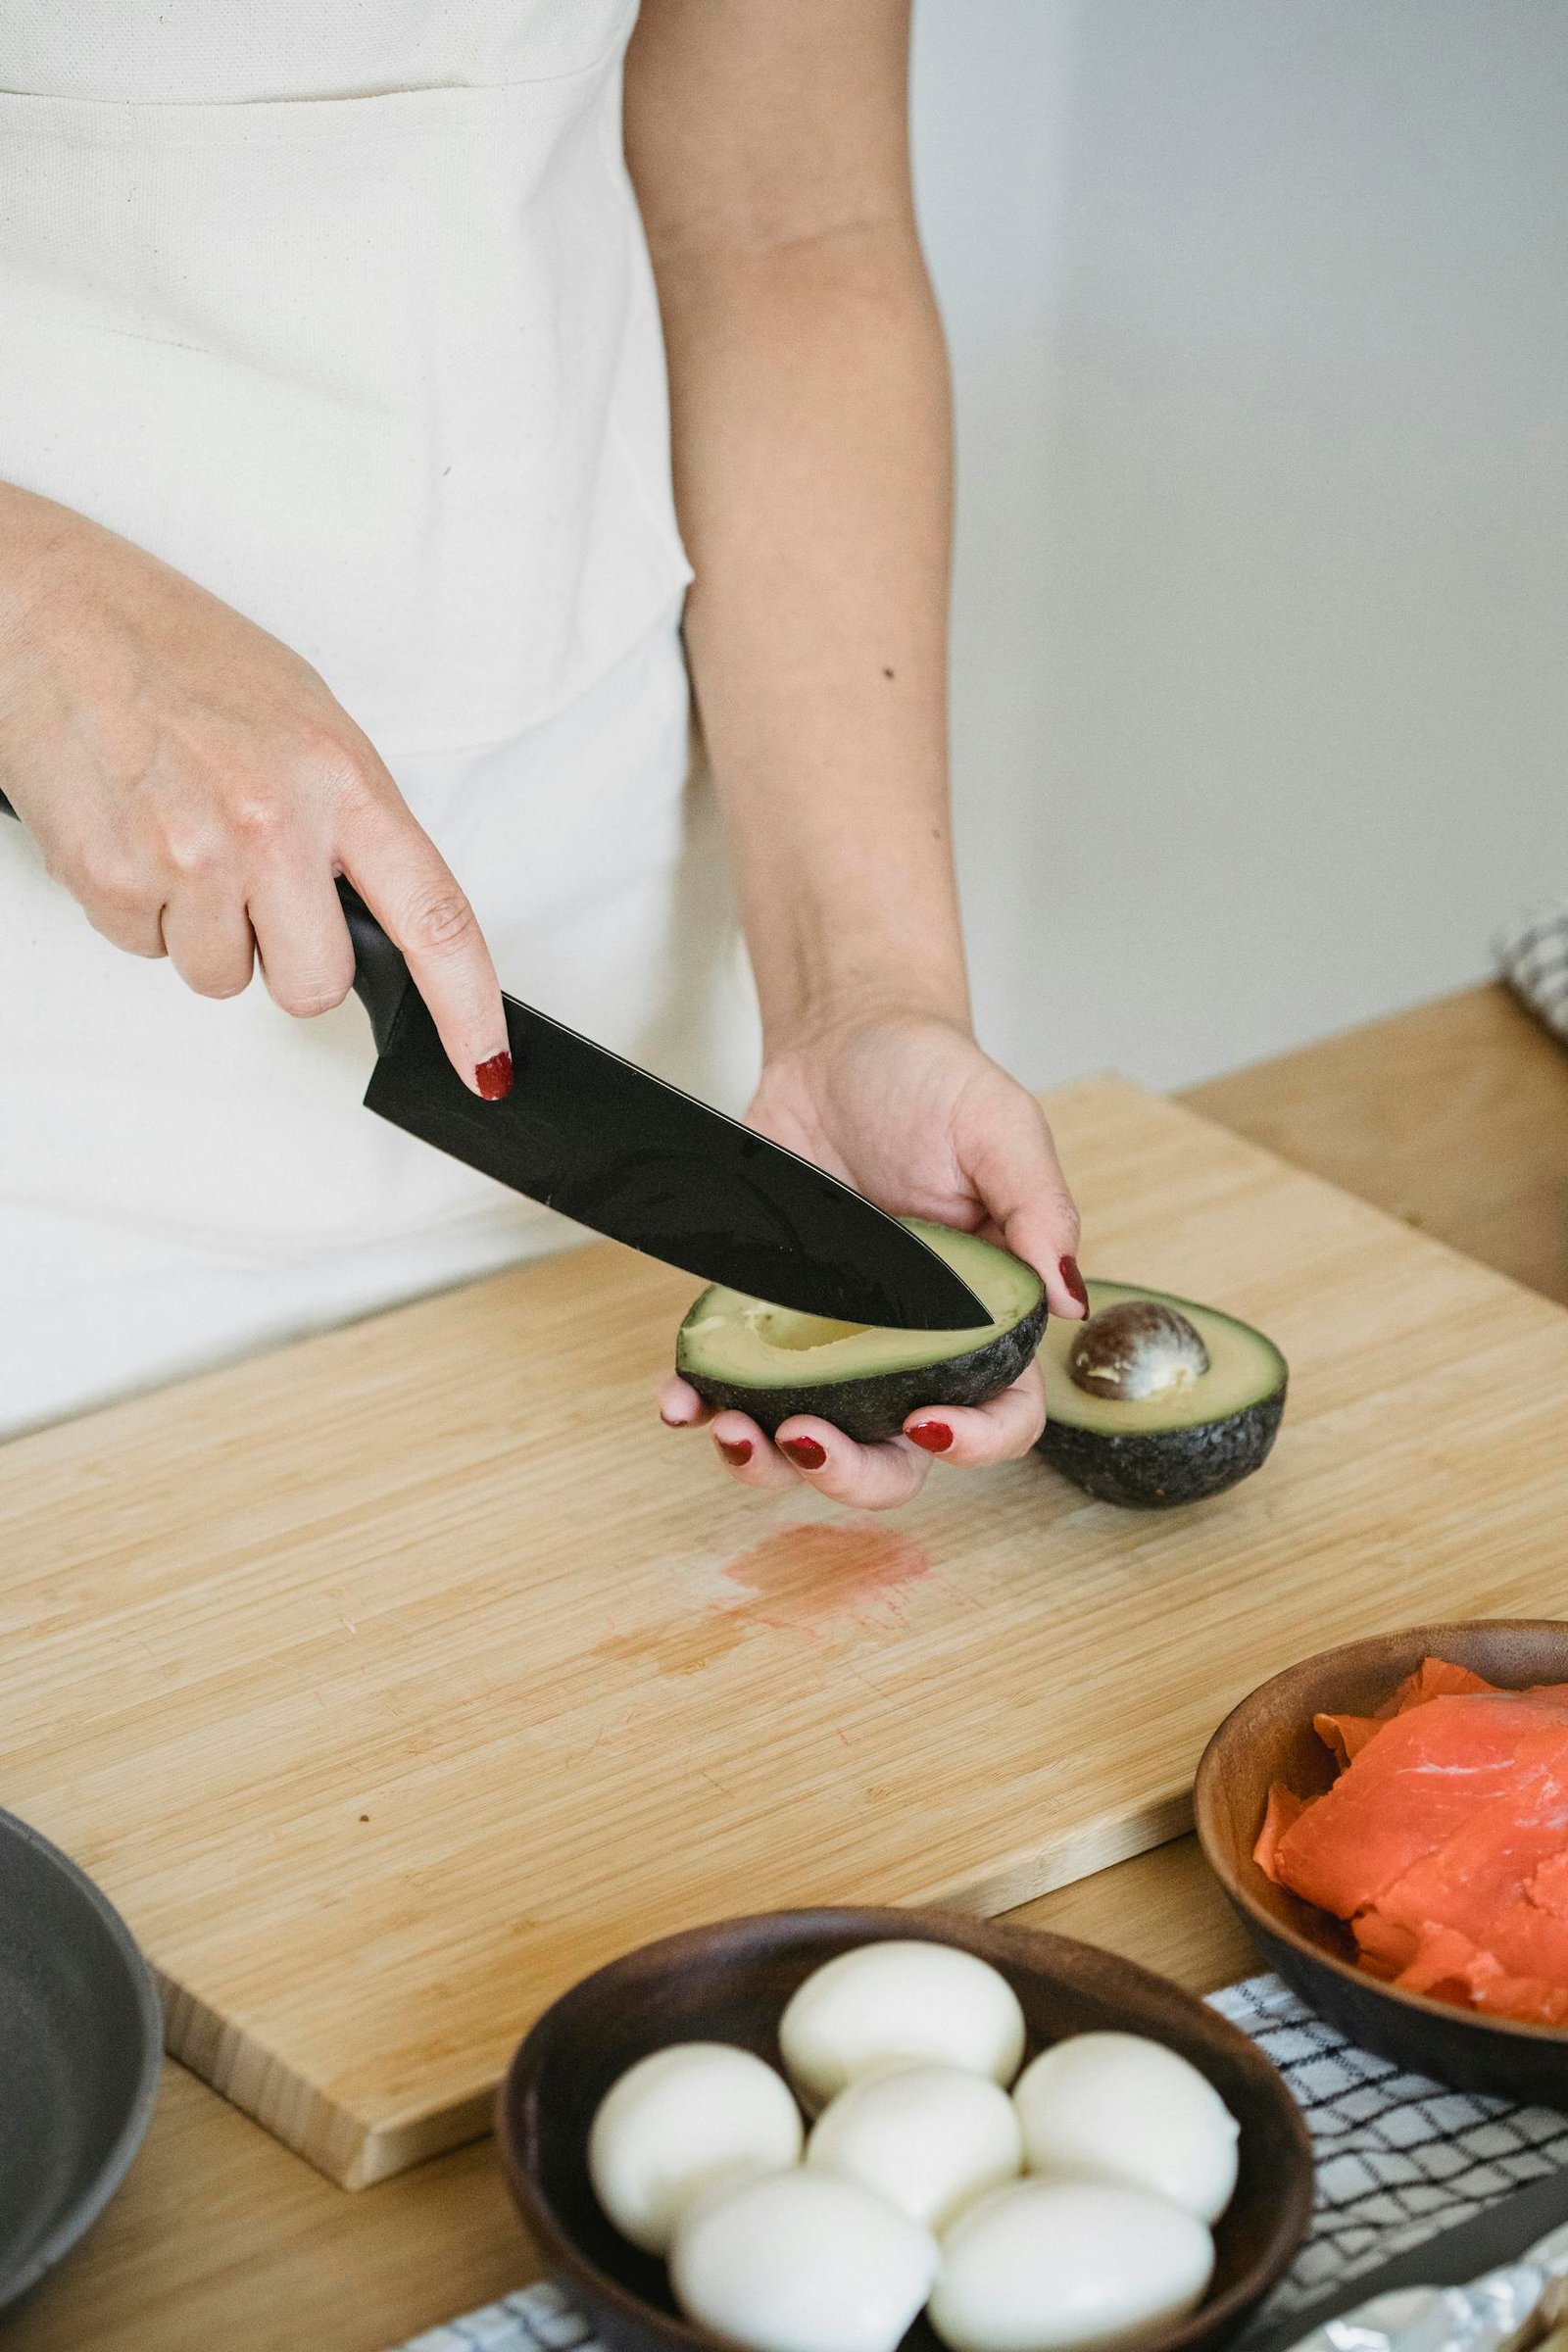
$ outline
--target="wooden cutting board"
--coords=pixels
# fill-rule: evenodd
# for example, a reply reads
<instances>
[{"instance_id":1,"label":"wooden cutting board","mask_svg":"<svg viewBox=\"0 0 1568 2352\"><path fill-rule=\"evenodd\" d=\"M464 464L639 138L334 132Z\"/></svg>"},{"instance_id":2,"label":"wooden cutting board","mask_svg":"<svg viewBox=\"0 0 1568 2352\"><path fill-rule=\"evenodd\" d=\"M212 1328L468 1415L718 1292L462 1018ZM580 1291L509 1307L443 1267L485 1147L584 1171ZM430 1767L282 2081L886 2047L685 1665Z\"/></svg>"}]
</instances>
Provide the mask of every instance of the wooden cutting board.
<instances>
[{"instance_id":1,"label":"wooden cutting board","mask_svg":"<svg viewBox=\"0 0 1568 2352\"><path fill-rule=\"evenodd\" d=\"M833 1514L805 1493L760 1501L720 1475L705 1439L664 1433L649 1405L691 1283L607 1244L503 1276L0 1449L0 1797L80 1858L122 1906L166 1983L171 2048L341 2182L367 2183L483 2128L491 2090L521 2029L557 1989L630 1943L705 1918L803 1901L940 1899L996 1911L1181 1832L1194 1760L1217 1717L1262 1675L1332 1641L1431 1617L1568 1610L1568 1314L1184 1110L1110 1079L1063 1090L1050 1104L1085 1212L1087 1268L1194 1294L1257 1321L1292 1359L1292 1403L1271 1464L1233 1495L1172 1514L1129 1514L1089 1500L1036 1459L983 1477L937 1468L920 1501L888 1520Z\"/></svg>"}]
</instances>

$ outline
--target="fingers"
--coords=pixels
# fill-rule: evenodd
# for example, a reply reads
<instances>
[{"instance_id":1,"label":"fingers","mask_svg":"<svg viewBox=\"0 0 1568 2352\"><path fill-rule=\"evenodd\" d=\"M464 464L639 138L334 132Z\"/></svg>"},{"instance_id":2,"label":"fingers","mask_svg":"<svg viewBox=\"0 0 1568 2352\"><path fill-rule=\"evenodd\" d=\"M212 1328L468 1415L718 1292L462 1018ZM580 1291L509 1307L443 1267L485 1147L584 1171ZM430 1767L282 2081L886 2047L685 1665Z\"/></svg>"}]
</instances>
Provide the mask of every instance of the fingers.
<instances>
[{"instance_id":1,"label":"fingers","mask_svg":"<svg viewBox=\"0 0 1568 2352\"><path fill-rule=\"evenodd\" d=\"M757 1423L733 1409L713 1414L687 1383L672 1375L661 1391L660 1412L668 1427L708 1427L715 1452L735 1482L760 1492L776 1492L802 1482L840 1505L867 1510L897 1509L919 1494L934 1457L956 1467L981 1469L1024 1456L1037 1442L1046 1424L1043 1383L1033 1364L1012 1387L979 1407L931 1406L910 1414L901 1438L872 1446L858 1445L831 1424L811 1416L796 1416L782 1425L771 1443Z\"/></svg>"},{"instance_id":2,"label":"fingers","mask_svg":"<svg viewBox=\"0 0 1568 2352\"><path fill-rule=\"evenodd\" d=\"M716 1413L679 1374L671 1374L662 1386L659 1401L662 1420L670 1428L695 1428L709 1424L715 1453L738 1482L764 1492L798 1484L797 1472L775 1448L756 1422L734 1409Z\"/></svg>"},{"instance_id":3,"label":"fingers","mask_svg":"<svg viewBox=\"0 0 1568 2352\"><path fill-rule=\"evenodd\" d=\"M738 1483L760 1492L776 1491L797 1485L799 1473L753 1420L735 1410L719 1412L710 1423L710 1436L715 1452Z\"/></svg>"},{"instance_id":4,"label":"fingers","mask_svg":"<svg viewBox=\"0 0 1568 2352\"><path fill-rule=\"evenodd\" d=\"M669 1428L697 1427L711 1418L712 1410L690 1385L677 1374L670 1374L662 1385L659 1399L659 1408L662 1418Z\"/></svg>"},{"instance_id":5,"label":"fingers","mask_svg":"<svg viewBox=\"0 0 1568 2352\"><path fill-rule=\"evenodd\" d=\"M164 948L179 975L194 992L213 999L228 999L243 992L253 976L256 942L244 906L221 898L192 899L178 896L163 908L161 923Z\"/></svg>"},{"instance_id":6,"label":"fingers","mask_svg":"<svg viewBox=\"0 0 1568 2352\"><path fill-rule=\"evenodd\" d=\"M342 1004L352 986L355 971L354 951L332 877L330 859L326 857L270 871L253 889L249 906L265 981L270 996L283 1011L300 1018L313 1018Z\"/></svg>"},{"instance_id":7,"label":"fingers","mask_svg":"<svg viewBox=\"0 0 1568 2352\"><path fill-rule=\"evenodd\" d=\"M122 951L146 959L162 959L169 953L157 905L130 901L120 904L102 899L90 900L78 893L86 917L97 932Z\"/></svg>"},{"instance_id":8,"label":"fingers","mask_svg":"<svg viewBox=\"0 0 1568 2352\"><path fill-rule=\"evenodd\" d=\"M372 748L308 662L189 580L67 510L0 489L29 585L16 616L20 661L9 665L3 721L5 776L47 860L102 933L133 954L170 956L192 987L210 996L235 995L251 977L259 941L270 990L291 1012L314 1013L341 1001L353 972L346 932L331 890L340 863L403 953L459 1074L475 1093L497 1098L511 1084L508 1030L496 973L469 905Z\"/></svg>"},{"instance_id":9,"label":"fingers","mask_svg":"<svg viewBox=\"0 0 1568 2352\"><path fill-rule=\"evenodd\" d=\"M931 1406L909 1414L902 1437L871 1446L858 1445L827 1421L801 1414L783 1422L772 1442L751 1418L730 1408L714 1414L685 1380L671 1374L660 1393L660 1414L669 1427L694 1428L707 1424L715 1453L736 1482L760 1492L776 1492L803 1482L838 1504L867 1510L896 1509L918 1494L935 1457L961 1468L986 1468L1025 1455L1040 1437L1046 1421L1043 1384L1037 1365L1031 1365L1007 1391L979 1407Z\"/></svg>"},{"instance_id":10,"label":"fingers","mask_svg":"<svg viewBox=\"0 0 1568 2352\"><path fill-rule=\"evenodd\" d=\"M403 954L455 1069L471 1091L493 1101L511 1091L512 1069L508 1032L498 978L472 908L445 862L387 778L385 789L361 795L337 850L348 877Z\"/></svg>"},{"instance_id":11,"label":"fingers","mask_svg":"<svg viewBox=\"0 0 1568 2352\"><path fill-rule=\"evenodd\" d=\"M1078 1211L1061 1169L1048 1123L1038 1104L1022 1089L1010 1087L998 1115L986 1120L968 1154L970 1177L1006 1248L1036 1268L1045 1282L1050 1312L1068 1319L1080 1319L1087 1311L1087 1298L1076 1260L1080 1229Z\"/></svg>"},{"instance_id":12,"label":"fingers","mask_svg":"<svg viewBox=\"0 0 1568 2352\"><path fill-rule=\"evenodd\" d=\"M871 1446L858 1445L827 1421L799 1414L779 1426L774 1449L788 1460L805 1483L836 1503L870 1511L897 1508L912 1499L924 1483L930 1467L929 1457L902 1437Z\"/></svg>"},{"instance_id":13,"label":"fingers","mask_svg":"<svg viewBox=\"0 0 1568 2352\"><path fill-rule=\"evenodd\" d=\"M147 959L162 959L168 953L162 919L170 892L170 880L162 871L149 873L127 842L125 825L117 822L94 829L87 824L39 836L47 872L76 899L93 929L122 951Z\"/></svg>"},{"instance_id":14,"label":"fingers","mask_svg":"<svg viewBox=\"0 0 1568 2352\"><path fill-rule=\"evenodd\" d=\"M861 1446L824 1420L799 1415L782 1424L773 1442L751 1417L730 1408L713 1414L686 1381L672 1374L660 1393L660 1412L667 1426L683 1428L707 1424L715 1454L736 1483L764 1494L807 1484L836 1503L867 1510L894 1509L917 1494L929 1471L929 1458L904 1437L879 1445Z\"/></svg>"},{"instance_id":15,"label":"fingers","mask_svg":"<svg viewBox=\"0 0 1568 2352\"><path fill-rule=\"evenodd\" d=\"M1037 1365L1032 1363L1015 1384L979 1407L934 1406L916 1411L906 1419L905 1432L923 1450L957 1468L984 1468L1023 1456L1037 1442L1045 1427L1046 1415L1043 1382Z\"/></svg>"}]
</instances>

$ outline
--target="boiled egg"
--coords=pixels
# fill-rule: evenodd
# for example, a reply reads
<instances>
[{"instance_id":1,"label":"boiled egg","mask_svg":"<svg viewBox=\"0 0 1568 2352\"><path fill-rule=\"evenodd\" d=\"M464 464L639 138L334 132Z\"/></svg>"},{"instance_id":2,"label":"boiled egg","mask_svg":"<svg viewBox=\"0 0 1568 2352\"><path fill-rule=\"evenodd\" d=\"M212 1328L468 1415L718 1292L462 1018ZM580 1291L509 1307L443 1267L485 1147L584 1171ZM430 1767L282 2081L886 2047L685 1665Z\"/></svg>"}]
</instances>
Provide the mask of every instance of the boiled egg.
<instances>
[{"instance_id":1,"label":"boiled egg","mask_svg":"<svg viewBox=\"0 0 1568 2352\"><path fill-rule=\"evenodd\" d=\"M1028 2171L1045 2175L1113 2181L1150 2190L1211 2224L1231 2200L1238 2177L1239 2126L1214 2088L1200 2071L1173 2049L1147 2037L1114 2031L1074 2035L1044 2051L1025 2071L1014 2089Z\"/></svg>"},{"instance_id":2,"label":"boiled egg","mask_svg":"<svg viewBox=\"0 0 1568 2352\"><path fill-rule=\"evenodd\" d=\"M949 2066L917 2062L898 2065L848 2083L819 2114L807 2142L806 2164L854 2180L940 2234L966 2203L1018 2175L1022 2168L1022 2143L1017 2114L1006 2092L991 2078Z\"/></svg>"},{"instance_id":3,"label":"boiled egg","mask_svg":"<svg viewBox=\"0 0 1568 2352\"><path fill-rule=\"evenodd\" d=\"M796 2101L779 2073L745 2049L721 2043L690 2042L668 2045L636 2063L614 2082L595 2113L588 2143L589 2171L597 2196L608 2217L627 2238L650 2253L666 2251L678 2218L691 2201L717 2185L794 2166L800 2158L805 2131Z\"/></svg>"},{"instance_id":4,"label":"boiled egg","mask_svg":"<svg viewBox=\"0 0 1568 2352\"><path fill-rule=\"evenodd\" d=\"M942 2271L928 2308L931 2325L951 2352L1121 2352L1151 2339L1198 2305L1213 2274L1213 2247L1208 2231L1192 2214L1144 2191L1110 2184L1024 2180L991 2193L962 2214L943 2241Z\"/></svg>"},{"instance_id":5,"label":"boiled egg","mask_svg":"<svg viewBox=\"0 0 1568 2352\"><path fill-rule=\"evenodd\" d=\"M932 2233L854 2180L802 2167L716 2191L688 2209L676 2231L670 2255L670 2280L676 2299L689 2318L754 2352L893 2352L929 2294L941 2256Z\"/></svg>"},{"instance_id":6,"label":"boiled egg","mask_svg":"<svg viewBox=\"0 0 1568 2352\"><path fill-rule=\"evenodd\" d=\"M852 2081L893 2060L917 2059L941 2062L1009 2084L1025 2048L1025 2023L1019 2003L1006 1980L986 1962L955 1946L919 1940L892 1939L861 1944L825 1963L801 1984L787 2006L780 2027L780 2045L787 2071L808 2111L815 2112Z\"/></svg>"}]
</instances>

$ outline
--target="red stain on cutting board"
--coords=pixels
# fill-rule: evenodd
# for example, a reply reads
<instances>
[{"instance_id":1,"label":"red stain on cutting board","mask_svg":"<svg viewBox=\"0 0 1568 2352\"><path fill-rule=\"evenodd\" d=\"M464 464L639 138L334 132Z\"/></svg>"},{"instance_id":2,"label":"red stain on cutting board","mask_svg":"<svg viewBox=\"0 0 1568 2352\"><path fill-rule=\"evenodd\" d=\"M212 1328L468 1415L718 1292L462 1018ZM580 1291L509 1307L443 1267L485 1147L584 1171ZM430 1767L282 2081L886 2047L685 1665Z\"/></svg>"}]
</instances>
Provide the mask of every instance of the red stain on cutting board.
<instances>
[{"instance_id":1,"label":"red stain on cutting board","mask_svg":"<svg viewBox=\"0 0 1568 2352\"><path fill-rule=\"evenodd\" d=\"M881 1526L803 1524L780 1531L727 1564L723 1573L747 1597L736 1607L725 1607L724 1615L739 1615L749 1622L817 1635L847 1620L867 1626L879 1615L898 1615L899 1597L906 1588L931 1576L931 1561L918 1544Z\"/></svg>"},{"instance_id":2,"label":"red stain on cutting board","mask_svg":"<svg viewBox=\"0 0 1568 2352\"><path fill-rule=\"evenodd\" d=\"M600 1655L627 1662L649 1662L662 1676L697 1673L737 1646L751 1629L785 1631L809 1640L899 1621L903 1592L933 1573L929 1556L914 1543L880 1526L797 1524L769 1537L726 1564L721 1574L737 1591L737 1599L720 1601L697 1619L676 1626L617 1632L597 1646Z\"/></svg>"}]
</instances>

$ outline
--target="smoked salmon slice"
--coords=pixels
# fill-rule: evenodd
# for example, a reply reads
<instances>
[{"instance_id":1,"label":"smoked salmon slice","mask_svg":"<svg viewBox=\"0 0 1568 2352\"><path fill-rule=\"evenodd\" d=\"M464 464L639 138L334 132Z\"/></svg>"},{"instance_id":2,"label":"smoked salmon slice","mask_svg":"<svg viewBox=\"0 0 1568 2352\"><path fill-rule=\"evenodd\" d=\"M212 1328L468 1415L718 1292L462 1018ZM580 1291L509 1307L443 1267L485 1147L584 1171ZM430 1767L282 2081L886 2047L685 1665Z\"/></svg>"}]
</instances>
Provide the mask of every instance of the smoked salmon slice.
<instances>
[{"instance_id":1,"label":"smoked salmon slice","mask_svg":"<svg viewBox=\"0 0 1568 2352\"><path fill-rule=\"evenodd\" d=\"M1568 2024L1568 1685L1509 1692L1447 1661L1428 1658L1373 1716L1319 1714L1313 1727L1343 1769L1327 1793L1305 1800L1279 1784L1272 1788L1254 1854L1267 1877L1351 1925L1363 1968L1405 1988L1500 2016L1554 2026Z\"/></svg>"},{"instance_id":2,"label":"smoked salmon slice","mask_svg":"<svg viewBox=\"0 0 1568 2352\"><path fill-rule=\"evenodd\" d=\"M1383 1727L1384 1717L1318 1712L1313 1719L1314 1731L1342 1767L1348 1765L1356 1755Z\"/></svg>"},{"instance_id":3,"label":"smoked salmon slice","mask_svg":"<svg viewBox=\"0 0 1568 2352\"><path fill-rule=\"evenodd\" d=\"M1497 1688L1470 1670L1439 1659L1429 1658L1398 1686L1383 1711L1390 1718L1406 1712L1413 1707L1442 1696L1495 1693Z\"/></svg>"},{"instance_id":4,"label":"smoked salmon slice","mask_svg":"<svg viewBox=\"0 0 1568 2352\"><path fill-rule=\"evenodd\" d=\"M1476 1811L1514 1788L1522 1754L1563 1751L1565 1727L1512 1696L1471 1694L1433 1698L1385 1723L1326 1794L1309 1804L1280 1838L1274 1860L1278 1878L1306 1899L1347 1919L1379 1899L1393 1884L1455 1833Z\"/></svg>"},{"instance_id":5,"label":"smoked salmon slice","mask_svg":"<svg viewBox=\"0 0 1568 2352\"><path fill-rule=\"evenodd\" d=\"M1282 1784L1276 1783L1270 1788L1263 1825L1254 1849L1254 1858L1264 1875L1276 1883L1280 1883L1275 1860L1280 1839L1305 1811L1307 1800L1297 1795Z\"/></svg>"}]
</instances>

